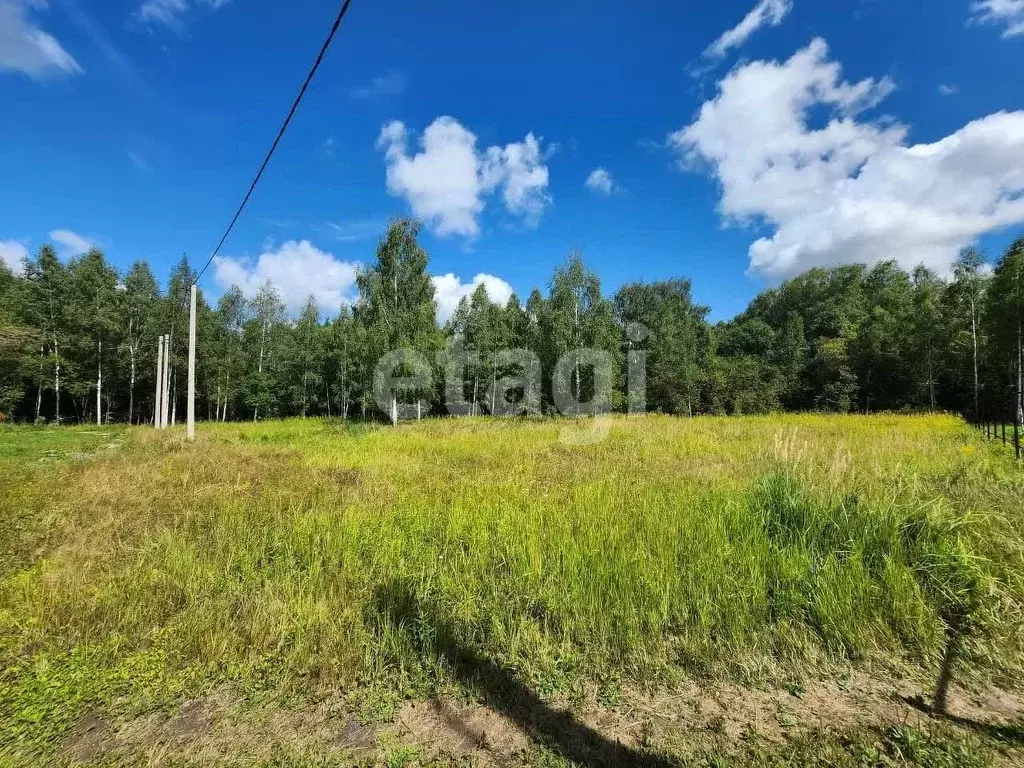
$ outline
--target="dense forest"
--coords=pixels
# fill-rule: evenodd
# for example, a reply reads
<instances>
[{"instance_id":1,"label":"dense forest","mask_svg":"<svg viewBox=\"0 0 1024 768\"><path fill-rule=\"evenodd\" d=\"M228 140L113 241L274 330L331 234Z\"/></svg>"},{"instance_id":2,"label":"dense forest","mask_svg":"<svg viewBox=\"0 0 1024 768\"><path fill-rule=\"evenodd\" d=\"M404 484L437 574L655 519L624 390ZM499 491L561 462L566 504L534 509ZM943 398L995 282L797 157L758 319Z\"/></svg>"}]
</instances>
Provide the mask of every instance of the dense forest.
<instances>
[{"instance_id":1,"label":"dense forest","mask_svg":"<svg viewBox=\"0 0 1024 768\"><path fill-rule=\"evenodd\" d=\"M233 287L212 306L199 295L197 415L217 420L323 415L351 418L382 418L373 396L373 367L390 349L415 348L437 368L430 388L410 394L422 414L447 414L444 370L457 359L465 380L456 398L471 413L505 412L495 400L496 382L521 363L508 349L532 350L542 375L540 390L525 389L519 399L529 412L550 413L556 400L552 374L565 354L580 348L598 349L615 363L610 409L635 409L626 386L627 361L642 353L646 369L646 410L688 415L753 413L780 410L862 411L943 409L1009 421L1020 408L1024 295L1024 237L1012 244L992 269L975 248L962 251L948 280L920 266L908 274L894 262L813 269L757 296L742 314L725 323L708 323L708 308L693 303L689 279L629 284L607 297L597 276L576 252L553 274L546 295L535 288L523 304L515 295L503 307L490 301L482 285L439 327L426 254L418 243L419 225L406 219L393 221L377 247L375 260L358 275L359 300L352 306L322 308L311 298L297 317L288 317L273 285L267 283L250 299ZM141 260L121 275L96 248L65 263L46 245L16 273L0 264L0 419L43 422L140 422L152 421L157 335L171 333L171 419L184 418L187 318L182 299L197 275L184 257L175 268L164 292L148 264ZM592 385L584 360L568 379L580 401Z\"/></svg>"}]
</instances>

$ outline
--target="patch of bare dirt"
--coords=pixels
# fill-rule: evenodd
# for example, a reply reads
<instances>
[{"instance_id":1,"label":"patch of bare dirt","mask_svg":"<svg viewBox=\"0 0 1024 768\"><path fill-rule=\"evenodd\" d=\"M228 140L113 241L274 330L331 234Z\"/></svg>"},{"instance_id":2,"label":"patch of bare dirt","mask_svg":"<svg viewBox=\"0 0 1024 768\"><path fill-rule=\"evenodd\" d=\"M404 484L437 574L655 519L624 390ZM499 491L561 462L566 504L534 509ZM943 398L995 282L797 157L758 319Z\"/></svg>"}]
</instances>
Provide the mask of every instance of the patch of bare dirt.
<instances>
[{"instance_id":1,"label":"patch of bare dirt","mask_svg":"<svg viewBox=\"0 0 1024 768\"><path fill-rule=\"evenodd\" d=\"M847 678L765 690L724 683L706 684L691 682L673 691L654 695L628 690L613 708L592 703L571 708L562 703L504 702L499 708L447 698L403 704L391 725L361 726L339 698L295 709L250 705L227 688L185 704L174 714L156 714L111 724L90 713L79 725L66 753L73 763L110 755L131 764L166 765L185 756L199 764L216 764L228 759L269 760L277 750L366 765L384 760L378 744L399 743L415 748L421 761L447 757L481 766L521 766L539 738L571 758L589 754L636 756L659 752L686 755L709 749L731 751L753 736L776 745L812 731L904 724L926 728L931 717L922 704L930 693L920 682L879 679L857 671ZM977 693L954 687L949 696L950 721L971 728L990 729L1009 726L1024 720L1024 696L998 689Z\"/></svg>"},{"instance_id":2,"label":"patch of bare dirt","mask_svg":"<svg viewBox=\"0 0 1024 768\"><path fill-rule=\"evenodd\" d=\"M448 700L405 704L395 722L404 741L420 748L426 757L445 755L483 765L518 765L529 750L538 721L561 722L570 715L582 728L584 735L573 731L574 743L559 744L570 758L579 757L579 742L600 743L611 749L622 747L636 754L667 752L684 755L711 748L728 751L752 736L776 745L817 730L837 731L892 724L926 727L931 717L922 704L930 692L913 681L885 681L854 672L846 681L820 681L785 689L759 690L734 684L690 685L654 697L640 692L627 692L614 708L594 704L572 710L554 703L547 712L525 714L515 705L504 708L510 715L481 704L467 705ZM1024 696L1004 691L973 693L956 688L950 692L948 721L982 729L1018 724L1024 716Z\"/></svg>"},{"instance_id":3,"label":"patch of bare dirt","mask_svg":"<svg viewBox=\"0 0 1024 768\"><path fill-rule=\"evenodd\" d=\"M249 706L229 689L222 689L206 697L187 702L175 714L157 713L122 722L104 722L90 714L78 728L67 749L67 756L73 764L111 755L125 764L144 764L154 768L175 763L185 757L200 765L221 763L226 760L248 759L257 762L269 760L279 752L314 755L357 763L375 754L377 742L377 728L360 724L335 701L295 709Z\"/></svg>"},{"instance_id":4,"label":"patch of bare dirt","mask_svg":"<svg viewBox=\"0 0 1024 768\"><path fill-rule=\"evenodd\" d=\"M395 723L399 737L406 743L419 748L427 758L432 759L445 755L455 758L466 758L472 755L490 762L495 758L506 760L527 750L530 744L528 736L507 716L486 706L475 704L463 704L451 698L425 702L408 702L398 713Z\"/></svg>"}]
</instances>

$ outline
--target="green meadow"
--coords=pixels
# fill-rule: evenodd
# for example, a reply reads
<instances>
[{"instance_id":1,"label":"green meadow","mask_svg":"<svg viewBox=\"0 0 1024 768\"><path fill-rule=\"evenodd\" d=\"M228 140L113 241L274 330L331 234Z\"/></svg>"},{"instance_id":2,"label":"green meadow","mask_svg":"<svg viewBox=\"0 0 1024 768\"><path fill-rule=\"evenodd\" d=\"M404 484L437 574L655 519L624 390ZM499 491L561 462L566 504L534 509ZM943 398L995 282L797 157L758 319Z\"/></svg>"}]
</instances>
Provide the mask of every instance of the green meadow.
<instances>
[{"instance_id":1,"label":"green meadow","mask_svg":"<svg viewBox=\"0 0 1024 768\"><path fill-rule=\"evenodd\" d=\"M934 681L949 643L955 643L954 683L974 691L1015 691L1024 677L1024 475L1009 452L951 416L779 416L687 419L653 415L604 421L461 419L429 420L388 428L313 419L199 426L198 441L188 444L181 429L0 427L0 763L193 764L171 751L76 753L85 722L133 724L230 689L239 707L286 712L328 700L359 724L387 724L405 704L450 695L481 702L480 677L501 675L506 696L614 708L626 695L654 698L694 683L773 690L860 673L882 679ZM895 740L918 739L918 751L895 748L906 764L955 765L1003 759L1004 741L912 731L829 741L833 765L858 759L861 741L882 756L850 764L885 765ZM266 765L411 764L457 760L381 737L362 755L273 752L252 762ZM579 764L573 752L532 743L518 759L527 764ZM778 764L745 744L739 751L707 758ZM666 743L637 745L683 765L690 758ZM797 764L811 763L796 740L779 747Z\"/></svg>"}]
</instances>

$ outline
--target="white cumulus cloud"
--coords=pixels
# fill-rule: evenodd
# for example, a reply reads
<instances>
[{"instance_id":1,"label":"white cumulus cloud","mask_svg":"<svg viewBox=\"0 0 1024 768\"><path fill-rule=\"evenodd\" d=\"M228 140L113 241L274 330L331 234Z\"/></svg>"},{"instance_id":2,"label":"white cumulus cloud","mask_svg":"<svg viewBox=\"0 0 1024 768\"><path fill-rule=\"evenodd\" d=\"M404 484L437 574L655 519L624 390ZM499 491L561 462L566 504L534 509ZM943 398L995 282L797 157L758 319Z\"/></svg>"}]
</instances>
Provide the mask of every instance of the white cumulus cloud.
<instances>
[{"instance_id":1,"label":"white cumulus cloud","mask_svg":"<svg viewBox=\"0 0 1024 768\"><path fill-rule=\"evenodd\" d=\"M47 6L46 0L0 0L0 70L20 72L35 79L45 79L52 76L80 74L83 70L73 56L51 35L36 26L29 17L29 8L45 10Z\"/></svg>"},{"instance_id":2,"label":"white cumulus cloud","mask_svg":"<svg viewBox=\"0 0 1024 768\"><path fill-rule=\"evenodd\" d=\"M588 176L585 182L585 187L590 190L597 193L609 196L619 191L619 187L615 182L609 171L602 166L593 170Z\"/></svg>"},{"instance_id":3,"label":"white cumulus cloud","mask_svg":"<svg viewBox=\"0 0 1024 768\"><path fill-rule=\"evenodd\" d=\"M723 58L732 48L740 46L752 35L765 25L778 26L793 8L793 0L760 0L754 8L734 27L726 31L713 43L705 50L705 56L716 59Z\"/></svg>"},{"instance_id":4,"label":"white cumulus cloud","mask_svg":"<svg viewBox=\"0 0 1024 768\"><path fill-rule=\"evenodd\" d=\"M448 273L444 275L432 277L434 287L438 321L443 324L451 317L462 298L470 296L480 285L484 285L488 297L492 302L504 305L510 299L514 292L513 288L505 281L498 277L485 273L477 274L471 282L463 283L459 277L452 273Z\"/></svg>"},{"instance_id":5,"label":"white cumulus cloud","mask_svg":"<svg viewBox=\"0 0 1024 768\"><path fill-rule=\"evenodd\" d=\"M719 84L718 96L704 104L695 120L668 137L685 169L706 163L721 186L720 213L728 220L763 224L773 231L749 246L750 270L772 275L789 275L814 266L895 259L908 268L921 263L945 272L960 249L984 233L1024 221L1024 112L999 112L971 122L949 136L928 144L907 144L907 127L884 119L868 119L862 115L892 91L891 81L868 79L852 84L841 80L840 65L829 60L825 41L816 40L785 62L756 61L731 71ZM811 112L827 115L824 124L811 126Z\"/></svg>"},{"instance_id":6,"label":"white cumulus cloud","mask_svg":"<svg viewBox=\"0 0 1024 768\"><path fill-rule=\"evenodd\" d=\"M522 218L527 225L536 225L550 201L547 190L549 177L539 139L529 132L523 141L478 151L476 136L453 118L445 116L436 119L426 128L420 140L420 152L411 156L407 151L408 131L402 121L393 121L383 126L376 145L384 151L387 165L386 180L388 193L406 200L415 216L424 220L434 233L440 236L459 235L472 238L480 233L479 217L486 205L485 198L500 188L504 204L509 213Z\"/></svg>"},{"instance_id":7,"label":"white cumulus cloud","mask_svg":"<svg viewBox=\"0 0 1024 768\"><path fill-rule=\"evenodd\" d=\"M344 304L354 301L358 264L337 259L331 254L319 249L307 240L284 242L279 248L266 250L254 259L219 257L214 260L214 280L224 291L236 284L247 298L253 298L267 280L276 287L288 311L296 315L302 308L310 295L314 295L323 313L334 314Z\"/></svg>"},{"instance_id":8,"label":"white cumulus cloud","mask_svg":"<svg viewBox=\"0 0 1024 768\"><path fill-rule=\"evenodd\" d=\"M74 256L85 252L92 248L94 244L92 240L73 231L65 229L58 229L50 231L49 238L60 246L61 254L65 256Z\"/></svg>"},{"instance_id":9,"label":"white cumulus cloud","mask_svg":"<svg viewBox=\"0 0 1024 768\"><path fill-rule=\"evenodd\" d=\"M22 275L24 266L24 260L28 258L29 254L27 248L20 242L13 240L0 240L0 263L2 263L16 275Z\"/></svg>"},{"instance_id":10,"label":"white cumulus cloud","mask_svg":"<svg viewBox=\"0 0 1024 768\"><path fill-rule=\"evenodd\" d=\"M1003 38L1009 38L1024 35L1024 0L975 0L971 5L971 9L974 14L973 18L978 22L1000 24L1004 25Z\"/></svg>"}]
</instances>

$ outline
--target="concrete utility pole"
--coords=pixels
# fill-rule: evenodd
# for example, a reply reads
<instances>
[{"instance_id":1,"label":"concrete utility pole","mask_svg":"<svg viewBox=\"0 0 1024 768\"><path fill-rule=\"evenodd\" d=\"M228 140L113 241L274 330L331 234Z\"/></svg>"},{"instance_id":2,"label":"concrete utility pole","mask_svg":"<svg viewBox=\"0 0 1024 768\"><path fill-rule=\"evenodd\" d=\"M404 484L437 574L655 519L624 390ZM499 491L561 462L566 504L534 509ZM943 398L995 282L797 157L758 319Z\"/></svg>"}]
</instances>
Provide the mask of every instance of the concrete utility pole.
<instances>
[{"instance_id":1,"label":"concrete utility pole","mask_svg":"<svg viewBox=\"0 0 1024 768\"><path fill-rule=\"evenodd\" d=\"M165 349L164 360L163 383L162 406L162 427L166 429L170 422L169 419L170 413L169 409L170 397L170 369L171 347L171 336L169 334L165 336Z\"/></svg>"},{"instance_id":2,"label":"concrete utility pole","mask_svg":"<svg viewBox=\"0 0 1024 768\"><path fill-rule=\"evenodd\" d=\"M197 287L194 283L191 287L189 329L188 376L187 423L187 439L195 440L195 379L196 357L196 321L197 299Z\"/></svg>"},{"instance_id":3,"label":"concrete utility pole","mask_svg":"<svg viewBox=\"0 0 1024 768\"><path fill-rule=\"evenodd\" d=\"M162 428L163 376L164 352L164 335L159 335L158 341L157 370L155 380L155 385L156 389L154 403L154 426L157 430Z\"/></svg>"}]
</instances>

